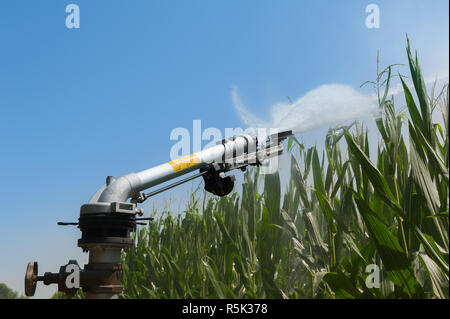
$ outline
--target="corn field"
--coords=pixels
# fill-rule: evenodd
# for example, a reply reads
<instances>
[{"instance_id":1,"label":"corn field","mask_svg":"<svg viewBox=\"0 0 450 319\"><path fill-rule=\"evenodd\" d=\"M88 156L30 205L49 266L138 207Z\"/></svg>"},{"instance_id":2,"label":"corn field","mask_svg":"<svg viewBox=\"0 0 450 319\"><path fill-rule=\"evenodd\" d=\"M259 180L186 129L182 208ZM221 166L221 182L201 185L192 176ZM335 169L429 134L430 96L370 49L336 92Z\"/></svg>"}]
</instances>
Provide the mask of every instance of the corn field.
<instances>
[{"instance_id":1,"label":"corn field","mask_svg":"<svg viewBox=\"0 0 450 319\"><path fill-rule=\"evenodd\" d=\"M399 112L394 106L394 98L388 95L393 73L393 64L382 70L378 64L376 81L371 82L377 95L381 116L375 120L380 136L375 158L371 158L367 128L358 123L348 126L330 129L326 135L324 151L320 152L314 147L308 148L294 137L287 142L290 155L290 178L282 192L278 173L261 176L257 169L246 171L241 191L222 198L193 194L184 212L177 214L166 212L136 233L136 246L123 253L123 298L449 298L449 194L448 85L438 94L427 91L416 53L412 55L409 41L406 49L410 74L409 78L399 75L408 112ZM379 266L379 282L368 285L369 265Z\"/></svg>"}]
</instances>

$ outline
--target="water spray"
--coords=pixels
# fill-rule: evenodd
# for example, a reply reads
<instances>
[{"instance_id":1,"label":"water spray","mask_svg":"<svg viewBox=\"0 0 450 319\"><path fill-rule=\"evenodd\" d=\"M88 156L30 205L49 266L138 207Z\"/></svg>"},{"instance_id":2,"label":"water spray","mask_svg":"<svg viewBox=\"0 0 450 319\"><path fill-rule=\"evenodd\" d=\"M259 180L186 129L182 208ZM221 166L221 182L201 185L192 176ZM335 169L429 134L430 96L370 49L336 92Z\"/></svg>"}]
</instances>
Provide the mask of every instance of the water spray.
<instances>
[{"instance_id":1,"label":"water spray","mask_svg":"<svg viewBox=\"0 0 450 319\"><path fill-rule=\"evenodd\" d=\"M86 298L95 299L103 298L108 299L117 298L123 289L120 281L121 263L121 251L132 247L134 243L131 235L138 226L153 218L143 218L143 210L136 206L150 197L199 177L203 177L205 190L217 196L225 196L233 190L235 179L233 175L226 175L230 170L238 169L245 171L247 166L261 166L266 160L283 154L282 141L292 134L292 131L283 131L267 137L265 141L259 141L254 134L247 134L222 140L215 146L204 150L137 173L130 173L117 178L108 175L105 184L93 195L89 202L81 206L78 222L59 222L58 225L77 225L82 234L77 245L85 252L89 252L88 264L81 270L76 260L71 260L65 265L61 266L58 273L45 272L43 276L38 276L38 263L34 261L28 264L25 277L25 294L33 297L38 282L42 281L45 285L58 284L58 291L64 292L70 299L80 287L86 293ZM198 173L145 194L145 190L194 171Z\"/></svg>"}]
</instances>

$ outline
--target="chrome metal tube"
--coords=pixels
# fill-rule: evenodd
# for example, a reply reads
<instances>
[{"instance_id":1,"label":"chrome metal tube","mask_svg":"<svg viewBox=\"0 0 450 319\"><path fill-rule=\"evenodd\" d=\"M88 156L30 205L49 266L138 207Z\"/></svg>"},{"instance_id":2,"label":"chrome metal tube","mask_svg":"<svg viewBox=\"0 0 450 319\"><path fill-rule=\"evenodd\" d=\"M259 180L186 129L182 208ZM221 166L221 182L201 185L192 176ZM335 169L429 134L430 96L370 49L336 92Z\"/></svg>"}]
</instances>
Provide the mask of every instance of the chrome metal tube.
<instances>
[{"instance_id":1,"label":"chrome metal tube","mask_svg":"<svg viewBox=\"0 0 450 319\"><path fill-rule=\"evenodd\" d=\"M236 157L238 155L248 151L255 152L257 147L257 139L252 135L248 134L237 137L232 140L227 140L220 144L204 150L142 171L137 173L132 173L124 175L113 181L102 190L99 190L91 201L106 202L124 202L135 195L144 190L151 187L193 171L213 162L219 162Z\"/></svg>"}]
</instances>

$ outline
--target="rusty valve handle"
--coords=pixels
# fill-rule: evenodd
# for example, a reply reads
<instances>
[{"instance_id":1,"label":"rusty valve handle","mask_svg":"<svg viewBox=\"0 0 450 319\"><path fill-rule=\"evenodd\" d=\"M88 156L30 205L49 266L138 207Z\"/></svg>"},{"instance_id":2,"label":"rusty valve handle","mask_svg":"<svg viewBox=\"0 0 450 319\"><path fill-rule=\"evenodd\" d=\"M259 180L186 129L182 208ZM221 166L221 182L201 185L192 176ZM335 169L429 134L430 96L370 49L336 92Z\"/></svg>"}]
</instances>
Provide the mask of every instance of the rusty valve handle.
<instances>
[{"instance_id":1,"label":"rusty valve handle","mask_svg":"<svg viewBox=\"0 0 450 319\"><path fill-rule=\"evenodd\" d=\"M87 265L86 264L84 270L80 269L80 287L86 292L111 293L117 294L121 293L123 288L120 282L120 272L122 269L122 265L114 263L92 263ZM42 281L45 285L58 284L58 291L65 293L68 298L71 298L79 288L67 288L65 284L66 279L69 274L66 270L66 267L70 264L78 264L75 260L71 260L67 265L60 267L60 273L53 273L47 272L42 276L38 276L38 263L35 261L29 262L26 272L25 279L25 292L26 296L34 296L36 287L38 281Z\"/></svg>"},{"instance_id":2,"label":"rusty valve handle","mask_svg":"<svg viewBox=\"0 0 450 319\"><path fill-rule=\"evenodd\" d=\"M31 261L33 262L29 262L27 267L25 279L25 292L26 296L33 296L35 293L37 282L38 281L42 281L44 277L40 277L36 274L38 274L38 263L35 261Z\"/></svg>"},{"instance_id":3,"label":"rusty valve handle","mask_svg":"<svg viewBox=\"0 0 450 319\"><path fill-rule=\"evenodd\" d=\"M43 275L45 276L38 276L38 264L36 261L28 262L25 278L25 295L29 297L34 296L36 287L38 281L43 281L46 286L53 283L59 283L61 277L59 273L52 273L48 272Z\"/></svg>"},{"instance_id":4,"label":"rusty valve handle","mask_svg":"<svg viewBox=\"0 0 450 319\"><path fill-rule=\"evenodd\" d=\"M28 262L25 278L25 295L30 297L34 296L38 280L41 281L46 285L54 284L58 284L58 291L64 291L69 298L73 296L77 289L64 289L63 283L68 274L65 271L65 266L62 266L59 273L55 273L47 272L42 276L38 276L38 264L36 261Z\"/></svg>"}]
</instances>

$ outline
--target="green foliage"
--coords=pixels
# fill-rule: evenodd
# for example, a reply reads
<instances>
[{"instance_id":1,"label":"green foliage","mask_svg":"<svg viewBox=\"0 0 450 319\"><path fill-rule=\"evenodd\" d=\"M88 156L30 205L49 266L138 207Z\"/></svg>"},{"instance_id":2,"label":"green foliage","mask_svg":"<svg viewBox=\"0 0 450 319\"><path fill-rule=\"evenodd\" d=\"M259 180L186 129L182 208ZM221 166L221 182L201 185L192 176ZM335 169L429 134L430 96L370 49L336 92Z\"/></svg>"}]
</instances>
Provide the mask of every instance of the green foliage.
<instances>
[{"instance_id":1,"label":"green foliage","mask_svg":"<svg viewBox=\"0 0 450 319\"><path fill-rule=\"evenodd\" d=\"M22 295L19 297L18 293L10 288L5 284L4 283L0 283L0 299L24 299L28 298Z\"/></svg>"},{"instance_id":2,"label":"green foliage","mask_svg":"<svg viewBox=\"0 0 450 319\"><path fill-rule=\"evenodd\" d=\"M67 297L65 293L63 292L56 291L50 298L51 299L67 299Z\"/></svg>"},{"instance_id":3,"label":"green foliage","mask_svg":"<svg viewBox=\"0 0 450 319\"><path fill-rule=\"evenodd\" d=\"M392 65L381 71L378 64L376 81L372 82L377 92L381 116L375 120L381 137L375 161L371 160L367 129L358 124L330 129L325 140L325 150L321 156L315 147L307 148L295 138L289 139L288 148L291 152L291 177L282 194L278 174L265 175L261 182L258 170L246 172L241 195L235 194L222 198L214 198L205 194L201 201L194 193L186 211L174 216L167 212L136 233L136 246L123 254L124 271L122 279L125 289L122 298L449 298L449 228L448 87L437 97L427 95L417 56L413 57L408 40L407 53L414 91L410 90L400 73L409 116L396 111L393 98L388 98ZM365 270L369 264L377 264L381 270L381 288L368 288L365 282L368 275ZM433 122L432 115L437 106L441 108L442 122ZM402 125L407 121L408 136L402 133Z\"/></svg>"},{"instance_id":4,"label":"green foliage","mask_svg":"<svg viewBox=\"0 0 450 319\"><path fill-rule=\"evenodd\" d=\"M68 299L66 294L63 292L56 291L50 298L51 299ZM82 289L78 289L76 293L73 295L71 299L84 299L85 297L85 295Z\"/></svg>"}]
</instances>

